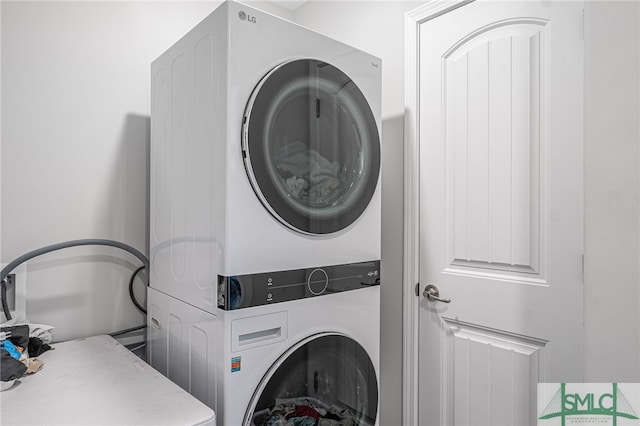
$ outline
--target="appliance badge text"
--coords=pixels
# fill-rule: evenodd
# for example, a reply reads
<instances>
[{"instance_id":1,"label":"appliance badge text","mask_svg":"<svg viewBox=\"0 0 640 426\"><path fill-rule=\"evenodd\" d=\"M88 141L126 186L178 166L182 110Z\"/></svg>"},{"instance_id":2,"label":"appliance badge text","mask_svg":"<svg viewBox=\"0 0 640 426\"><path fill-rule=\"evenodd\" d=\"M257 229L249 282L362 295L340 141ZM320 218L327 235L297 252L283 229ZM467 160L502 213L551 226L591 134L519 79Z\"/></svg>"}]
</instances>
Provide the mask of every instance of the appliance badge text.
<instances>
[{"instance_id":1,"label":"appliance badge text","mask_svg":"<svg viewBox=\"0 0 640 426\"><path fill-rule=\"evenodd\" d=\"M244 21L245 20L251 23L255 23L257 22L256 18L252 16L247 14L243 11L239 11L238 15L239 19L240 19Z\"/></svg>"}]
</instances>

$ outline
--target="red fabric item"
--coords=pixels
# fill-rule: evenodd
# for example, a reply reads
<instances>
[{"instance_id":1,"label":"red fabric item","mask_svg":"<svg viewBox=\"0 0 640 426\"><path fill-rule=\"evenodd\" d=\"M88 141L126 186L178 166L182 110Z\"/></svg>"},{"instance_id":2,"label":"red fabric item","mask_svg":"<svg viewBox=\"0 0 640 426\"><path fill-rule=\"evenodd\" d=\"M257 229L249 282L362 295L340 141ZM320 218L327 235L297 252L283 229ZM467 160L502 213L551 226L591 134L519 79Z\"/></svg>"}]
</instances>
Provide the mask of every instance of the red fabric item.
<instances>
[{"instance_id":1,"label":"red fabric item","mask_svg":"<svg viewBox=\"0 0 640 426\"><path fill-rule=\"evenodd\" d=\"M293 412L286 415L286 420L295 417L302 417L307 416L312 418L317 421L321 416L316 410L309 406L297 406Z\"/></svg>"}]
</instances>

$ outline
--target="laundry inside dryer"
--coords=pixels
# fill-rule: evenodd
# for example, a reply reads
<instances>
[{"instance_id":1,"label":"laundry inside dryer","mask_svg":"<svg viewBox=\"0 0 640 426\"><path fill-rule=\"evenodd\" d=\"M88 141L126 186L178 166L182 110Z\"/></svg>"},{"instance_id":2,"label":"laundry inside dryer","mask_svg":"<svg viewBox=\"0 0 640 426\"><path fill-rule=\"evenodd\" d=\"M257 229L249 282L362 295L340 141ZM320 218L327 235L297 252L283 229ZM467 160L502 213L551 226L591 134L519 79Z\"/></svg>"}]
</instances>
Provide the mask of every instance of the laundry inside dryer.
<instances>
[{"instance_id":1,"label":"laundry inside dryer","mask_svg":"<svg viewBox=\"0 0 640 426\"><path fill-rule=\"evenodd\" d=\"M351 192L361 190L360 180L366 169L366 160L370 161L370 153L362 149L362 139L368 137L366 122L354 98L354 91L360 92L348 77L331 65L317 61L295 61L279 70L283 78L289 74L299 76L285 82L275 81L273 89L276 93L267 109L267 116L273 118L264 136L278 176L274 176L290 196L307 207L324 207L342 205L351 198Z\"/></svg>"},{"instance_id":2,"label":"laundry inside dryer","mask_svg":"<svg viewBox=\"0 0 640 426\"><path fill-rule=\"evenodd\" d=\"M277 368L265 377L266 384L261 393L252 416L252 423L257 426L266 426L290 424L310 426L359 425L369 425L374 423L378 400L378 388L374 367L365 350L355 341L345 336L332 334L314 338L298 347L290 355L285 355L282 363L276 364Z\"/></svg>"},{"instance_id":3,"label":"laundry inside dryer","mask_svg":"<svg viewBox=\"0 0 640 426\"><path fill-rule=\"evenodd\" d=\"M363 94L351 78L338 68L325 62L311 59L300 59L281 64L266 75L254 92L246 112L244 143L251 173L262 193L273 195L265 197L271 208L278 210L277 204L281 203L298 214L308 218L333 218L350 211L360 203L368 203L376 183L379 167L379 143L374 118Z\"/></svg>"}]
</instances>

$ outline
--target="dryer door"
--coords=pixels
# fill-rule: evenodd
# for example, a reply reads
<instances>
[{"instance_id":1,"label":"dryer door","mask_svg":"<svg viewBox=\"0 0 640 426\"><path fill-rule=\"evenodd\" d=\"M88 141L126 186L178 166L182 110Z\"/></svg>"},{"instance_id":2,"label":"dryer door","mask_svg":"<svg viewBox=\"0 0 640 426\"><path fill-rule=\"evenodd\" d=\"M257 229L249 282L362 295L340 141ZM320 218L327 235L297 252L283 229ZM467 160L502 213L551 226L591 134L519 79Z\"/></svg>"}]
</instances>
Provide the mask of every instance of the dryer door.
<instances>
[{"instance_id":1,"label":"dryer door","mask_svg":"<svg viewBox=\"0 0 640 426\"><path fill-rule=\"evenodd\" d=\"M380 142L375 118L363 94L352 80L335 66L316 60L304 59L283 63L265 76L253 92L246 109L243 122L242 147L246 170L255 192L272 215L288 227L307 234L322 234L333 233L349 226L364 212L376 189L380 166Z\"/></svg>"},{"instance_id":2,"label":"dryer door","mask_svg":"<svg viewBox=\"0 0 640 426\"><path fill-rule=\"evenodd\" d=\"M375 425L378 406L378 383L374 367L366 351L355 341L343 335L326 333L310 337L292 348L280 358L264 377L254 395L244 421L244 425L262 425L281 424L294 417L309 417L296 420L292 424L316 425L326 418L326 424Z\"/></svg>"}]
</instances>

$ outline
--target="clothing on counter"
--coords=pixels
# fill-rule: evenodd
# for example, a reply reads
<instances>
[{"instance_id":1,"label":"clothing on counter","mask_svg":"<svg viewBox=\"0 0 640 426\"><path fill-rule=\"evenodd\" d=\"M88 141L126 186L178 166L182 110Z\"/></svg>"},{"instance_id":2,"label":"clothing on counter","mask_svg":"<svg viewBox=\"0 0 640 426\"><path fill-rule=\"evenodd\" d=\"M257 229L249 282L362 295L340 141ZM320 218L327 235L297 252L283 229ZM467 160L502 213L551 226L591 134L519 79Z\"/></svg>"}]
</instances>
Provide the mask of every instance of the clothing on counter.
<instances>
[{"instance_id":1,"label":"clothing on counter","mask_svg":"<svg viewBox=\"0 0 640 426\"><path fill-rule=\"evenodd\" d=\"M30 357L36 357L49 350L53 348L51 346L43 342L40 338L34 337L30 337L28 345L28 353Z\"/></svg>"},{"instance_id":2,"label":"clothing on counter","mask_svg":"<svg viewBox=\"0 0 640 426\"><path fill-rule=\"evenodd\" d=\"M3 340L5 341L0 341L0 349L4 350L4 351L8 352L11 357L18 360L20 359L22 355L22 351L21 351L9 340Z\"/></svg>"},{"instance_id":3,"label":"clothing on counter","mask_svg":"<svg viewBox=\"0 0 640 426\"><path fill-rule=\"evenodd\" d=\"M21 362L13 357L4 349L0 349L0 381L6 382L17 379L21 377L26 373L27 367Z\"/></svg>"},{"instance_id":4,"label":"clothing on counter","mask_svg":"<svg viewBox=\"0 0 640 426\"><path fill-rule=\"evenodd\" d=\"M21 361L27 368L25 374L32 374L38 372L43 367L44 363L40 360L36 358L28 358Z\"/></svg>"},{"instance_id":5,"label":"clothing on counter","mask_svg":"<svg viewBox=\"0 0 640 426\"><path fill-rule=\"evenodd\" d=\"M14 345L24 348L28 348L29 338L29 325L15 325L13 326L6 326L0 327L0 331L7 332L11 332L9 339Z\"/></svg>"},{"instance_id":6,"label":"clothing on counter","mask_svg":"<svg viewBox=\"0 0 640 426\"><path fill-rule=\"evenodd\" d=\"M21 321L17 321L15 318L0 325L0 331L4 331L12 328L13 327L27 327L27 329L21 329L28 331L24 337L36 337L43 341L43 343L48 344L52 343L52 331L54 327L49 325L43 324L32 323ZM18 345L26 347L27 343L22 341L23 344L18 343Z\"/></svg>"},{"instance_id":7,"label":"clothing on counter","mask_svg":"<svg viewBox=\"0 0 640 426\"><path fill-rule=\"evenodd\" d=\"M34 337L38 338L45 344L50 344L52 341L52 331L54 327L49 325L43 324L28 324L30 332L29 333L29 337Z\"/></svg>"},{"instance_id":8,"label":"clothing on counter","mask_svg":"<svg viewBox=\"0 0 640 426\"><path fill-rule=\"evenodd\" d=\"M29 338L30 330L29 326L25 324L0 327L0 331L6 332L10 332L9 337L5 340L0 341L0 381L5 382L2 387L3 391L11 387L5 386L7 382L18 379L27 374L32 374L42 369L44 363L36 358L31 352L40 354L51 348L48 344L43 343L39 338Z\"/></svg>"}]
</instances>

